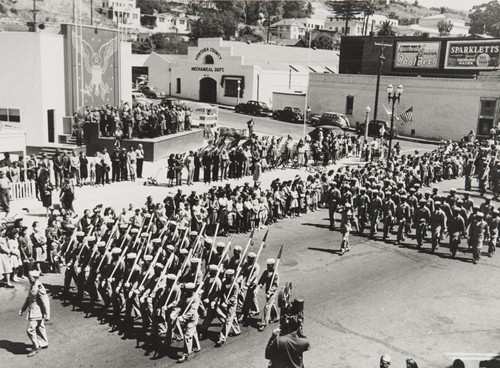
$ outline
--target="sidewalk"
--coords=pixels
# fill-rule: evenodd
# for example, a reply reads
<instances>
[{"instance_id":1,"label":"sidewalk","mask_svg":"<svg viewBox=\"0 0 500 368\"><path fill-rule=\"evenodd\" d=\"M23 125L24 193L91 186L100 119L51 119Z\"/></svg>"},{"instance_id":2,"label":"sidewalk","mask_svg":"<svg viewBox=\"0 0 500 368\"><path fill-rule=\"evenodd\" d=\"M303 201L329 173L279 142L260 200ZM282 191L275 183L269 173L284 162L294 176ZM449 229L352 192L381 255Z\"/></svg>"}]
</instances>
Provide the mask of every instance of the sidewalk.
<instances>
[{"instance_id":1,"label":"sidewalk","mask_svg":"<svg viewBox=\"0 0 500 368\"><path fill-rule=\"evenodd\" d=\"M166 169L158 163L145 163L144 172L144 178L157 176L158 186L144 186L145 179L139 179L135 182L126 181L97 187L85 186L80 188L76 186L75 191L76 198L74 202L74 208L78 216L82 215L85 209L93 209L96 205L101 204L105 207L113 207L118 215L124 207L131 204L135 207L144 205L147 196L151 195L155 203L160 202L169 194L176 194L179 189L188 196L193 190L199 195L207 191L214 186L224 186L229 183L232 188L248 183L252 188L254 184L252 175L237 179L229 179L208 184L197 182L192 185L184 184L180 186L167 187ZM45 210L40 202L35 199L15 202L11 202L11 211L10 216L17 215L24 218L26 226L31 226L32 222L38 220L45 228ZM261 174L261 186L264 190L269 189L272 181L279 177L281 181L293 180L297 174L304 179L312 173L303 168L298 169L280 169L267 171ZM53 204L58 204L59 192L53 191ZM342 160L335 165L328 166L327 170L335 169L342 165ZM29 214L25 213L21 208L29 208Z\"/></svg>"}]
</instances>

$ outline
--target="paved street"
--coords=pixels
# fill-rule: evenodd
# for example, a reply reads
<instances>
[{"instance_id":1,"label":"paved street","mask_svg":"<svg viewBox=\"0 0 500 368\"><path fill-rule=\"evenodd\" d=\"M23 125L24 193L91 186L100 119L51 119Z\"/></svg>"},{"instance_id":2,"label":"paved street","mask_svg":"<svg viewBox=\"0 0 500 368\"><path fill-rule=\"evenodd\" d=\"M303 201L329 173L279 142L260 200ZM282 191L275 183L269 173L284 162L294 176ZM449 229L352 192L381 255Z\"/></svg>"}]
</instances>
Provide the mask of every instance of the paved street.
<instances>
[{"instance_id":1,"label":"paved street","mask_svg":"<svg viewBox=\"0 0 500 368\"><path fill-rule=\"evenodd\" d=\"M267 247L261 257L261 265L267 257L275 257L280 246L284 244L283 260L280 269L282 283L292 280L295 297L305 298L305 332L312 344L312 350L305 355L306 367L347 367L376 366L381 353L391 354L395 367L404 366L404 359L412 355L421 367L448 367L457 356L464 359L468 367L478 366L478 361L492 358L500 353L500 318L497 312L499 299L496 275L500 266L499 258L483 258L478 265L472 265L470 254L460 253L456 260L449 259L446 244L433 256L424 249L417 252L413 238L400 246L352 235L352 251L340 258L336 252L340 245L340 232L328 230L326 209L294 219L287 219L271 226ZM14 290L0 288L0 322L2 329L0 340L0 357L3 367L29 367L34 365L42 367L138 367L175 366L175 350L172 356L156 360L144 355L144 350L136 347L136 340L124 340L116 333L108 333L108 325L100 325L95 317L85 319L83 313L52 299L52 321L48 329L51 348L30 359L26 358L25 350L28 339L25 333L26 321L17 315L26 295L28 282L21 282ZM264 350L272 328L260 334L255 328L245 328L240 336L231 339L220 349L213 348L213 341L205 340L202 344L203 349L186 367L265 367ZM142 204L146 195L151 194L155 200L161 200L167 192L175 191L164 186L144 187L141 183L124 182L103 187L78 189L75 207L79 213L100 203L119 208L129 203ZM300 135L301 126L258 119L257 131L268 134L291 134ZM283 180L295 177L299 170L280 170L263 174L263 186L267 187L273 178L279 177ZM246 122L247 116L224 111L221 115L222 123L236 127ZM62 275L46 275L41 280L53 293L62 286ZM41 205L29 203L31 214L28 218L28 225L34 219L44 221ZM435 146L402 142L403 150L431 149ZM463 189L463 180L440 183L441 189L445 191L454 186ZM146 165L146 176L154 175L163 163ZM192 187L183 186L184 192L207 190L202 182ZM247 238L239 235L232 244L244 244ZM261 231L256 234L256 245L265 233ZM238 184L252 180L244 177Z\"/></svg>"}]
</instances>

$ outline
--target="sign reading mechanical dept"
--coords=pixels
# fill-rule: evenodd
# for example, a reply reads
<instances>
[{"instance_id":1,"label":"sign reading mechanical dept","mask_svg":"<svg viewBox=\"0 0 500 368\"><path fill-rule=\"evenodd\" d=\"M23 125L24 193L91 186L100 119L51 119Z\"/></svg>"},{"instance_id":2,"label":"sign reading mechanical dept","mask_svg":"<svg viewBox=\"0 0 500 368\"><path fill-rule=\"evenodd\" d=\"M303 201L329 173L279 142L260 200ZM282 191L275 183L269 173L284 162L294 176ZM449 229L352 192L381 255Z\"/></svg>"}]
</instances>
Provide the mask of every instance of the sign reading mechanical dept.
<instances>
[{"instance_id":1,"label":"sign reading mechanical dept","mask_svg":"<svg viewBox=\"0 0 500 368\"><path fill-rule=\"evenodd\" d=\"M439 66L440 42L423 42L411 41L409 42L397 42L394 65L395 68L429 69L437 69Z\"/></svg>"},{"instance_id":2,"label":"sign reading mechanical dept","mask_svg":"<svg viewBox=\"0 0 500 368\"><path fill-rule=\"evenodd\" d=\"M208 72L224 72L224 67L216 67L212 64L214 64L214 59L222 60L222 56L218 50L212 47L204 47L198 51L198 52L195 56L195 61L201 60L203 64L202 66L195 66L191 67L191 71Z\"/></svg>"},{"instance_id":3,"label":"sign reading mechanical dept","mask_svg":"<svg viewBox=\"0 0 500 368\"><path fill-rule=\"evenodd\" d=\"M449 41L447 47L445 65L445 69L489 69L498 67L500 58L500 39L494 40L482 40L460 41Z\"/></svg>"}]
</instances>

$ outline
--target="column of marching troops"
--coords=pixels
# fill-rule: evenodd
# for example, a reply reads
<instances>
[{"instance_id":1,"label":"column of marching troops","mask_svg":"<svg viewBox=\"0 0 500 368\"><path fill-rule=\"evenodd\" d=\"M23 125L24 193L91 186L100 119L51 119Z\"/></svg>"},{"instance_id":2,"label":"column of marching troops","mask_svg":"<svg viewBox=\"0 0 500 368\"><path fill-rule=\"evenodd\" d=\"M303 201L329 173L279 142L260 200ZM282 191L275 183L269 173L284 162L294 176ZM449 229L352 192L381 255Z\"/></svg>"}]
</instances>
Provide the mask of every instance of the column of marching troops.
<instances>
[{"instance_id":1,"label":"column of marching troops","mask_svg":"<svg viewBox=\"0 0 500 368\"><path fill-rule=\"evenodd\" d=\"M474 265L481 259L483 245L488 244L487 256L492 257L496 250L500 224L499 212L492 202L493 196L486 193L490 190L497 200L500 195L500 162L495 145L468 145L461 147L454 142L422 156L403 156L395 158L388 166L380 163L367 164L363 169L341 169L329 182L329 188L325 194L325 201L329 209L330 228L335 229L335 214L341 213L340 231L343 235L340 250L340 256L349 250L349 233L355 229L360 235L367 227L370 238L375 238L380 228L384 241L395 232L395 244L402 243L413 230L418 250L429 240L432 254L438 250L445 237L449 238L449 250L452 258L455 257L463 239L467 239L467 248L472 251ZM464 177L466 190L459 193L456 188L451 188L448 194L440 193L438 188L432 185L443 180ZM472 178L477 177L479 191L485 201L478 206L471 198Z\"/></svg>"},{"instance_id":2,"label":"column of marching troops","mask_svg":"<svg viewBox=\"0 0 500 368\"><path fill-rule=\"evenodd\" d=\"M167 220L162 213L152 210L144 215L142 223L119 224L118 220L104 221L97 208L96 215L67 228L67 238L61 250L61 255L66 265L62 298L72 302L74 306L84 307L83 302L87 294L90 301L85 308L88 314L95 312L103 323L106 319L114 330L119 330L128 336L143 340L146 351L163 355L173 341L184 340L184 353L178 362L184 362L194 353L200 351L200 339L206 337L214 320L219 319L222 324L215 347L222 346L229 335L241 334L240 323L248 326L259 312L257 293L262 288L267 295L259 330L264 330L267 324L276 321L278 314L274 305L279 283L278 267L281 250L277 259L267 259L267 269L260 274L259 258L266 242L267 231L256 254L249 251L253 243L253 231L244 247L236 246L232 249L232 238L226 243L220 242L214 237L204 235L205 224L199 232L191 230L172 218ZM76 295L69 295L72 282L76 284ZM135 321L140 321L141 326L136 333ZM199 326L199 318L203 318L203 323Z\"/></svg>"}]
</instances>

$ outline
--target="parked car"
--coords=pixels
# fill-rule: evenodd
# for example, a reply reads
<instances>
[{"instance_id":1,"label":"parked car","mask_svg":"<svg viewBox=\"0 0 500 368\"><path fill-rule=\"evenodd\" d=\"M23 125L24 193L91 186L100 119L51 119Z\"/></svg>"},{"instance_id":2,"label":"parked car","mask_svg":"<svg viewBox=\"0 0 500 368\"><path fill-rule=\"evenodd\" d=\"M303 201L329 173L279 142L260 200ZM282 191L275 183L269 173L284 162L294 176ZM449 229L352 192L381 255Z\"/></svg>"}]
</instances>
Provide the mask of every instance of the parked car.
<instances>
[{"instance_id":1,"label":"parked car","mask_svg":"<svg viewBox=\"0 0 500 368\"><path fill-rule=\"evenodd\" d=\"M287 106L282 110L278 110L274 111L272 117L277 120L289 122L294 123L299 123L303 121L303 115L300 109L295 107L291 107Z\"/></svg>"},{"instance_id":2,"label":"parked car","mask_svg":"<svg viewBox=\"0 0 500 368\"><path fill-rule=\"evenodd\" d=\"M388 139L390 136L390 123L384 120L380 120L379 119L375 120L371 120L369 124L368 131L368 136L373 137L380 138L380 133L382 126L385 129L384 138ZM366 123L363 123L358 125L356 129L357 134L362 135L366 134L365 133L365 129Z\"/></svg>"},{"instance_id":3,"label":"parked car","mask_svg":"<svg viewBox=\"0 0 500 368\"><path fill-rule=\"evenodd\" d=\"M320 126L315 128L315 129L308 133L308 134L312 139L313 140L318 140L320 130L321 131L323 131L323 136L326 137L330 132L334 132L336 134L344 133L343 129L337 126L327 125L323 126Z\"/></svg>"},{"instance_id":4,"label":"parked car","mask_svg":"<svg viewBox=\"0 0 500 368\"><path fill-rule=\"evenodd\" d=\"M266 103L260 101L250 100L245 103L241 103L236 106L235 108L235 112L237 113L241 113L253 115L257 116L262 115L267 116L271 116L272 112L268 107Z\"/></svg>"},{"instance_id":5,"label":"parked car","mask_svg":"<svg viewBox=\"0 0 500 368\"><path fill-rule=\"evenodd\" d=\"M160 90L157 88L152 86L146 85L143 85L139 86L138 91L142 92L147 98L151 98L156 99L161 98L166 96L165 92Z\"/></svg>"},{"instance_id":6,"label":"parked car","mask_svg":"<svg viewBox=\"0 0 500 368\"><path fill-rule=\"evenodd\" d=\"M140 92L132 92L132 107L143 106L147 105L149 102L144 94Z\"/></svg>"},{"instance_id":7,"label":"parked car","mask_svg":"<svg viewBox=\"0 0 500 368\"><path fill-rule=\"evenodd\" d=\"M320 116L316 115L311 117L311 125L316 126L321 126L328 125L337 126L343 129L346 129L350 127L349 121L345 115L339 113L333 112L325 112Z\"/></svg>"}]
</instances>

